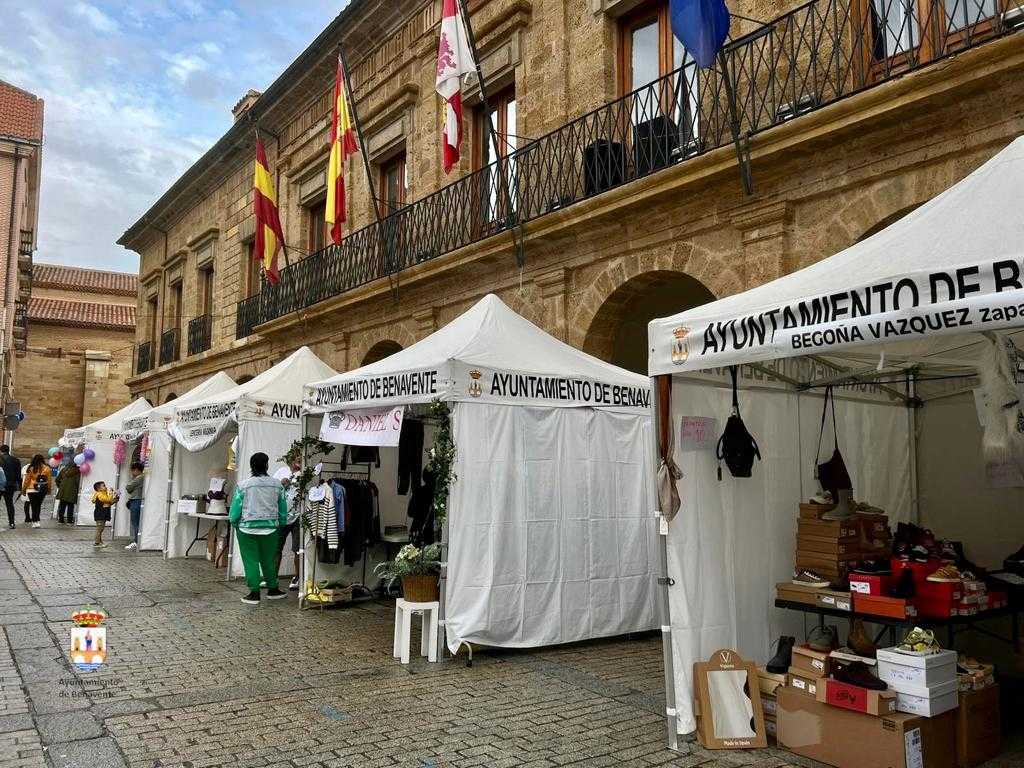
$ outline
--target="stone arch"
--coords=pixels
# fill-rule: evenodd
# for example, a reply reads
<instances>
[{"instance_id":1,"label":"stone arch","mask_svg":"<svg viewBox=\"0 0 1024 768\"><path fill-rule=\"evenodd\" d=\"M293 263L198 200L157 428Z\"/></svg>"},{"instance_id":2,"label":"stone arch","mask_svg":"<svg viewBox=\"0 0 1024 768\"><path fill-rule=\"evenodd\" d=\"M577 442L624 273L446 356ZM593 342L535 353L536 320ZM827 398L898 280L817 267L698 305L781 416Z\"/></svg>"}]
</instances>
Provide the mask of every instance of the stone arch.
<instances>
[{"instance_id":1,"label":"stone arch","mask_svg":"<svg viewBox=\"0 0 1024 768\"><path fill-rule=\"evenodd\" d=\"M887 228L920 206L920 202L899 210L887 216L869 228L860 235L855 242L860 242Z\"/></svg>"},{"instance_id":2,"label":"stone arch","mask_svg":"<svg viewBox=\"0 0 1024 768\"><path fill-rule=\"evenodd\" d=\"M365 354L359 365L364 366L377 362L403 349L402 345L392 340L382 340L373 345Z\"/></svg>"},{"instance_id":3,"label":"stone arch","mask_svg":"<svg viewBox=\"0 0 1024 768\"><path fill-rule=\"evenodd\" d=\"M237 378L236 383L239 385L247 383L255 377L252 375L247 374Z\"/></svg>"},{"instance_id":4,"label":"stone arch","mask_svg":"<svg viewBox=\"0 0 1024 768\"><path fill-rule=\"evenodd\" d=\"M647 323L654 318L667 316L714 300L714 295L703 283L686 273L667 270L658 270L634 276L616 288L602 304L594 315L583 341L583 349L590 354L638 373L647 373Z\"/></svg>"},{"instance_id":5,"label":"stone arch","mask_svg":"<svg viewBox=\"0 0 1024 768\"><path fill-rule=\"evenodd\" d=\"M173 401L177 399L176 393L172 391L166 397L164 401L165 404Z\"/></svg>"},{"instance_id":6,"label":"stone arch","mask_svg":"<svg viewBox=\"0 0 1024 768\"><path fill-rule=\"evenodd\" d=\"M417 337L411 327L411 321L405 320L394 324L375 327L364 332L352 333L353 344L350 349L349 364L350 368L355 368L367 364L363 362L369 358L371 350L380 345L390 344L394 345L387 354L391 354L395 351L409 347L417 341ZM371 361L382 359L386 354Z\"/></svg>"}]
</instances>

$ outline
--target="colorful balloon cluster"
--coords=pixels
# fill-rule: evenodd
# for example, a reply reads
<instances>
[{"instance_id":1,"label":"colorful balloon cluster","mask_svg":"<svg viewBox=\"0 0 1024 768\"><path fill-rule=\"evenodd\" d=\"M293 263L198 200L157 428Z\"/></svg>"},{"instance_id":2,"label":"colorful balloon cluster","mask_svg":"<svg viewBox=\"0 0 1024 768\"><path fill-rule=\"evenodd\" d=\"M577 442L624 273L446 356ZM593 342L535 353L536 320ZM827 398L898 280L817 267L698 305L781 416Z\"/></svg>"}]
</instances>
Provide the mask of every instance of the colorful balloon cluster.
<instances>
[{"instance_id":1,"label":"colorful balloon cluster","mask_svg":"<svg viewBox=\"0 0 1024 768\"><path fill-rule=\"evenodd\" d=\"M57 469L61 464L63 457L63 453L59 447L54 447L49 449L48 453L49 457L49 466L53 469Z\"/></svg>"},{"instance_id":2,"label":"colorful balloon cluster","mask_svg":"<svg viewBox=\"0 0 1024 768\"><path fill-rule=\"evenodd\" d=\"M113 458L115 465L119 466L123 464L125 460L127 452L127 441L122 438L118 438L115 442L113 453Z\"/></svg>"},{"instance_id":3,"label":"colorful balloon cluster","mask_svg":"<svg viewBox=\"0 0 1024 768\"><path fill-rule=\"evenodd\" d=\"M83 477L88 476L91 471L91 466L90 462L95 459L95 451L90 448L86 448L74 457L74 463L79 467L80 473Z\"/></svg>"}]
</instances>

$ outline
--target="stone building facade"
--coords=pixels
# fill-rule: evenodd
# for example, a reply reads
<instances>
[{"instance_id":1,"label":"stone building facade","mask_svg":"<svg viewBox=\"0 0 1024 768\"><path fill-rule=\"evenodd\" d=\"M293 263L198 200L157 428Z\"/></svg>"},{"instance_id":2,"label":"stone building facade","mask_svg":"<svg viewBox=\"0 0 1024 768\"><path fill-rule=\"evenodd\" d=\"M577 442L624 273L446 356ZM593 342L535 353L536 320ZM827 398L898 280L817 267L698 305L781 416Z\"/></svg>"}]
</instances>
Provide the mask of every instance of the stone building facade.
<instances>
[{"instance_id":1,"label":"stone building facade","mask_svg":"<svg viewBox=\"0 0 1024 768\"><path fill-rule=\"evenodd\" d=\"M398 0L385 4L354 1L264 93L249 92L236 107L236 123L119 241L141 255L136 368L131 391L160 403L221 369L239 379L262 371L303 343L338 370L351 369L420 340L491 291L551 334L609 361L646 370L646 321L771 280L830 255L888 224L969 173L1024 130L1024 47L1019 0L967 0L974 12L961 20L939 0L916 0L914 19L900 23L859 0L814 0L809 4L752 0L729 4L735 15L725 69L698 70L670 36L666 0L470 0L468 7L479 49L501 160L489 144L478 85L467 86L466 144L461 166L445 176L440 157L441 111L433 85L440 0ZM323 249L322 206L335 52L340 42L347 53L373 184L357 157L348 167L349 217L343 247ZM249 256L254 228L251 201L254 125L266 138L290 251L280 287L262 290ZM749 194L741 180L746 166L753 183ZM371 185L384 219L376 223Z\"/></svg>"},{"instance_id":2,"label":"stone building facade","mask_svg":"<svg viewBox=\"0 0 1024 768\"><path fill-rule=\"evenodd\" d=\"M14 386L14 396L28 416L11 438L15 454L30 457L55 445L65 429L90 423L128 404L130 393L127 383L132 371L132 353L135 336L135 304L138 288L137 275L35 263L31 298L28 305L26 348L16 352L17 375Z\"/></svg>"}]
</instances>

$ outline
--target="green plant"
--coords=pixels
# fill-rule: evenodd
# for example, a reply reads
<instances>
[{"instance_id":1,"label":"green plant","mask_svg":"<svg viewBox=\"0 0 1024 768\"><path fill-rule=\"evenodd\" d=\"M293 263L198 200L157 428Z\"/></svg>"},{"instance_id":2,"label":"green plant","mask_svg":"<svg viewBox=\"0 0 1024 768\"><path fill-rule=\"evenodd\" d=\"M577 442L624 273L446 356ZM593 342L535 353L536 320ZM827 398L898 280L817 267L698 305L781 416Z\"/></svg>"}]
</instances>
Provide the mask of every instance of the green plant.
<instances>
[{"instance_id":1,"label":"green plant","mask_svg":"<svg viewBox=\"0 0 1024 768\"><path fill-rule=\"evenodd\" d=\"M396 581L406 576L427 575L440 572L440 560L441 548L439 544L427 545L421 549L412 544L407 544L400 549L394 560L381 563L374 567L374 574L386 581L389 588Z\"/></svg>"},{"instance_id":2,"label":"green plant","mask_svg":"<svg viewBox=\"0 0 1024 768\"><path fill-rule=\"evenodd\" d=\"M303 469L292 481L295 492L294 500L304 508L307 490L314 477L315 459L321 459L330 453L335 447L334 443L327 442L313 436L305 436L294 441L285 454L277 460L290 466L295 460L304 458ZM300 516L304 519L305 515Z\"/></svg>"},{"instance_id":3,"label":"green plant","mask_svg":"<svg viewBox=\"0 0 1024 768\"><path fill-rule=\"evenodd\" d=\"M456 449L451 430L451 412L447 403L435 399L429 406L430 416L436 420L438 426L435 432L434 443L429 452L428 470L434 474L435 480L433 499L433 509L437 522L443 522L447 516L449 491L450 485L457 480L453 468L456 455Z\"/></svg>"}]
</instances>

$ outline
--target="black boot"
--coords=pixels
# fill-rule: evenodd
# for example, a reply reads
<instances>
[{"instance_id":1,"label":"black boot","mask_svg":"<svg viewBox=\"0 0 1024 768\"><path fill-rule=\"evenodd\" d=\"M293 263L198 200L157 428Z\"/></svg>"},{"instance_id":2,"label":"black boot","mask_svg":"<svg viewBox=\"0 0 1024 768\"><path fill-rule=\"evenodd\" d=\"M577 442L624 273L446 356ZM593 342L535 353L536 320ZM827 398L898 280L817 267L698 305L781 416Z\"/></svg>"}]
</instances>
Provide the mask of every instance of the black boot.
<instances>
[{"instance_id":1,"label":"black boot","mask_svg":"<svg viewBox=\"0 0 1024 768\"><path fill-rule=\"evenodd\" d=\"M779 638L775 655L769 660L766 666L767 671L774 674L782 674L786 673L791 665L792 655L792 650L795 643L795 638L791 636L783 636Z\"/></svg>"}]
</instances>

